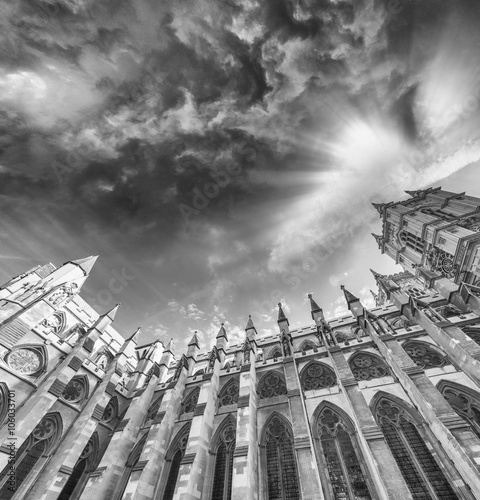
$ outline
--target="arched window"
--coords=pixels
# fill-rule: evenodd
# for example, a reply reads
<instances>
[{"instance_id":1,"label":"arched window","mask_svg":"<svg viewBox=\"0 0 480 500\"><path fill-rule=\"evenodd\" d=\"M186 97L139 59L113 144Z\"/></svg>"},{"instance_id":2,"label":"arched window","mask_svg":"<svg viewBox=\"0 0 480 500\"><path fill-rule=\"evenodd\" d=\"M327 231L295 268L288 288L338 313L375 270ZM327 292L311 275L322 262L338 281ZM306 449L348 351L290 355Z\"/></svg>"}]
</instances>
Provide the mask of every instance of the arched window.
<instances>
[{"instance_id":1,"label":"arched window","mask_svg":"<svg viewBox=\"0 0 480 500\"><path fill-rule=\"evenodd\" d=\"M394 329L404 328L410 326L410 321L409 323L408 319L401 315L402 316L390 317L392 318L387 318L387 323Z\"/></svg>"},{"instance_id":2,"label":"arched window","mask_svg":"<svg viewBox=\"0 0 480 500\"><path fill-rule=\"evenodd\" d=\"M194 373L195 378L197 376L199 376L205 374L205 369L200 369L198 370Z\"/></svg>"},{"instance_id":3,"label":"arched window","mask_svg":"<svg viewBox=\"0 0 480 500\"><path fill-rule=\"evenodd\" d=\"M262 442L262 447L264 470L266 473L266 499L271 500L298 500L300 496L298 475L293 444L293 438L290 425L281 415L274 413L267 421L265 425Z\"/></svg>"},{"instance_id":4,"label":"arched window","mask_svg":"<svg viewBox=\"0 0 480 500\"><path fill-rule=\"evenodd\" d=\"M239 386L237 380L232 379L226 383L222 389L219 396L219 406L225 406L238 403L239 393Z\"/></svg>"},{"instance_id":5,"label":"arched window","mask_svg":"<svg viewBox=\"0 0 480 500\"><path fill-rule=\"evenodd\" d=\"M340 499L351 500L368 500L372 498L367 484L366 475L361 465L364 461L361 456L354 435L354 427L347 416L340 410L330 405L325 405L318 413L314 433L320 449L321 472L326 478L322 482L328 500Z\"/></svg>"},{"instance_id":6,"label":"arched window","mask_svg":"<svg viewBox=\"0 0 480 500\"><path fill-rule=\"evenodd\" d=\"M4 382L0 382L0 425L2 424L6 417L8 412L9 396L9 391L7 386Z\"/></svg>"},{"instance_id":7,"label":"arched window","mask_svg":"<svg viewBox=\"0 0 480 500\"><path fill-rule=\"evenodd\" d=\"M473 390L456 383L447 381L441 381L438 385L438 389L454 410L469 423L475 433L480 437L480 394Z\"/></svg>"},{"instance_id":8,"label":"arched window","mask_svg":"<svg viewBox=\"0 0 480 500\"><path fill-rule=\"evenodd\" d=\"M57 336L61 336L64 331L66 327L66 314L62 311L56 311L49 317L44 319L40 324L45 334L49 334L53 333L57 335Z\"/></svg>"},{"instance_id":9,"label":"arched window","mask_svg":"<svg viewBox=\"0 0 480 500\"><path fill-rule=\"evenodd\" d=\"M98 448L98 434L95 432L90 439L81 454L71 474L61 492L57 500L68 500L73 496L75 496L83 490L89 473L93 470L97 458Z\"/></svg>"},{"instance_id":10,"label":"arched window","mask_svg":"<svg viewBox=\"0 0 480 500\"><path fill-rule=\"evenodd\" d=\"M276 346L270 351L266 359L276 359L284 356L283 355L281 348L278 346Z\"/></svg>"},{"instance_id":11,"label":"arched window","mask_svg":"<svg viewBox=\"0 0 480 500\"><path fill-rule=\"evenodd\" d=\"M148 425L152 423L154 419L157 414L163 399L164 394L163 394L157 398L151 405L147 412L145 419L145 424L143 425Z\"/></svg>"},{"instance_id":12,"label":"arched window","mask_svg":"<svg viewBox=\"0 0 480 500\"><path fill-rule=\"evenodd\" d=\"M415 363L418 367L424 368L441 367L448 363L448 359L444 353L439 349L426 342L415 340L410 340L403 343L402 346L409 356Z\"/></svg>"},{"instance_id":13,"label":"arched window","mask_svg":"<svg viewBox=\"0 0 480 500\"><path fill-rule=\"evenodd\" d=\"M304 368L301 373L301 385L304 390L308 390L326 388L334 386L336 383L336 377L334 372L328 365L318 362L313 361Z\"/></svg>"},{"instance_id":14,"label":"arched window","mask_svg":"<svg viewBox=\"0 0 480 500\"><path fill-rule=\"evenodd\" d=\"M406 405L393 398L383 395L376 398L377 402L374 406L374 414L384 434L390 449L412 494L415 499L454 500L458 498L452 489L442 470L438 465L418 429L421 425L420 417L413 418L413 408L406 410Z\"/></svg>"},{"instance_id":15,"label":"arched window","mask_svg":"<svg viewBox=\"0 0 480 500\"><path fill-rule=\"evenodd\" d=\"M127 460L123 475L120 481L118 491L123 493L118 497L122 500L130 500L135 494L141 474L143 469L136 467L138 463L149 432L145 432L132 450Z\"/></svg>"},{"instance_id":16,"label":"arched window","mask_svg":"<svg viewBox=\"0 0 480 500\"><path fill-rule=\"evenodd\" d=\"M211 500L230 500L231 496L233 468L233 462L235 446L236 432L235 422L233 418L228 417L218 430L213 441L215 443L211 452L215 457L215 463L213 489Z\"/></svg>"},{"instance_id":17,"label":"arched window","mask_svg":"<svg viewBox=\"0 0 480 500\"><path fill-rule=\"evenodd\" d=\"M390 374L390 372L385 362L379 356L366 352L358 352L349 359L349 364L354 376L356 380L369 380L386 376Z\"/></svg>"},{"instance_id":18,"label":"arched window","mask_svg":"<svg viewBox=\"0 0 480 500\"><path fill-rule=\"evenodd\" d=\"M81 403L84 399L88 397L88 378L84 375L80 375L72 378L65 388L62 394L62 398L66 401L73 403Z\"/></svg>"},{"instance_id":19,"label":"arched window","mask_svg":"<svg viewBox=\"0 0 480 500\"><path fill-rule=\"evenodd\" d=\"M166 461L168 469L168 475L162 500L172 500L173 498L182 460L184 455L188 440L190 428L190 424L187 424L177 435L175 439L174 439L166 456Z\"/></svg>"},{"instance_id":20,"label":"arched window","mask_svg":"<svg viewBox=\"0 0 480 500\"><path fill-rule=\"evenodd\" d=\"M299 347L299 350L303 352L310 350L316 349L317 347L317 345L312 341L307 339L303 341Z\"/></svg>"},{"instance_id":21,"label":"arched window","mask_svg":"<svg viewBox=\"0 0 480 500\"><path fill-rule=\"evenodd\" d=\"M101 422L106 423L110 423L115 419L117 418L118 414L118 401L115 395L109 401L106 406L101 419Z\"/></svg>"},{"instance_id":22,"label":"arched window","mask_svg":"<svg viewBox=\"0 0 480 500\"><path fill-rule=\"evenodd\" d=\"M182 409L181 414L188 413L190 413L194 411L197 404L200 391L200 387L196 387L198 388L193 389L187 396L183 404L182 405Z\"/></svg>"},{"instance_id":23,"label":"arched window","mask_svg":"<svg viewBox=\"0 0 480 500\"><path fill-rule=\"evenodd\" d=\"M22 375L36 377L43 372L47 364L47 353L45 347L42 345L21 345L13 348L4 358L4 360L8 366L8 367Z\"/></svg>"},{"instance_id":24,"label":"arched window","mask_svg":"<svg viewBox=\"0 0 480 500\"><path fill-rule=\"evenodd\" d=\"M269 372L261 379L258 385L258 393L261 399L266 399L274 396L278 396L287 394L287 390L284 378L279 373L275 372Z\"/></svg>"},{"instance_id":25,"label":"arched window","mask_svg":"<svg viewBox=\"0 0 480 500\"><path fill-rule=\"evenodd\" d=\"M19 448L16 457L16 471L14 488L10 487L8 473L10 469L9 463L0 474L0 498L3 500L9 500L20 488L40 459L49 455L54 451L61 437L62 431L62 423L60 415L57 412L52 414L47 414L34 429L30 435Z\"/></svg>"}]
</instances>

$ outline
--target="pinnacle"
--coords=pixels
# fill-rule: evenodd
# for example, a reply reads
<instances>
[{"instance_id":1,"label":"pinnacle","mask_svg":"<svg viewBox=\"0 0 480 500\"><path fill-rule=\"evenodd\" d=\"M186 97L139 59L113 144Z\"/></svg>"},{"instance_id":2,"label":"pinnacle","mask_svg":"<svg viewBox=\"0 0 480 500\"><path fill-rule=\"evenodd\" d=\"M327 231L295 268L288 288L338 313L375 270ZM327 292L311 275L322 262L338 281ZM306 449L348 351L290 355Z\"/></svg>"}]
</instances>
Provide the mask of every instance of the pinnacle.
<instances>
[{"instance_id":1,"label":"pinnacle","mask_svg":"<svg viewBox=\"0 0 480 500\"><path fill-rule=\"evenodd\" d=\"M197 335L197 331L195 331L193 336L188 345L197 345L195 346L199 347L199 340Z\"/></svg>"},{"instance_id":2,"label":"pinnacle","mask_svg":"<svg viewBox=\"0 0 480 500\"><path fill-rule=\"evenodd\" d=\"M98 254L97 256L90 256L85 258L69 261L71 263L81 268L85 275L86 276L88 276L95 263L98 258Z\"/></svg>"},{"instance_id":3,"label":"pinnacle","mask_svg":"<svg viewBox=\"0 0 480 500\"><path fill-rule=\"evenodd\" d=\"M287 320L287 319L282 308L282 306L280 302L278 304L279 311L278 316L278 322Z\"/></svg>"},{"instance_id":4,"label":"pinnacle","mask_svg":"<svg viewBox=\"0 0 480 500\"><path fill-rule=\"evenodd\" d=\"M255 328L252 320L251 315L249 315L249 318L247 324L245 328L245 330L249 330L250 329Z\"/></svg>"},{"instance_id":5,"label":"pinnacle","mask_svg":"<svg viewBox=\"0 0 480 500\"><path fill-rule=\"evenodd\" d=\"M308 297L310 301L311 309L312 312L315 312L321 310L321 309L318 305L313 298L312 293L311 295L309 292Z\"/></svg>"},{"instance_id":6,"label":"pinnacle","mask_svg":"<svg viewBox=\"0 0 480 500\"><path fill-rule=\"evenodd\" d=\"M341 285L341 290L343 290L347 304L351 304L350 303L359 301L359 299L346 289L344 285Z\"/></svg>"}]
</instances>

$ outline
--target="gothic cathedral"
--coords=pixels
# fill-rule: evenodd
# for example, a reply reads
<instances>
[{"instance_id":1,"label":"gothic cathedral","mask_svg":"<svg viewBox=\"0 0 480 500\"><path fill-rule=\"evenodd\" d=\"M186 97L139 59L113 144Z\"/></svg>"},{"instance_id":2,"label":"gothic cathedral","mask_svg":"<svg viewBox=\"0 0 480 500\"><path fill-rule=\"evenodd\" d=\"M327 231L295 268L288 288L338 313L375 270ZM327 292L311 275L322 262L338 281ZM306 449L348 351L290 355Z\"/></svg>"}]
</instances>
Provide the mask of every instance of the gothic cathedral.
<instances>
[{"instance_id":1,"label":"gothic cathedral","mask_svg":"<svg viewBox=\"0 0 480 500\"><path fill-rule=\"evenodd\" d=\"M310 294L311 324L293 330L279 303L277 335L259 337L251 317L247 321L243 343L231 345L224 325L220 325L214 346L201 346L194 334L185 353L175 353L174 341L138 346L138 331L125 340L112 326L118 306L100 316L78 295L94 263L94 257L69 262L58 268L50 264L36 267L0 287L0 500L387 500L474 500L480 498L480 199L431 188L410 193L407 201L374 205L382 217L383 233L375 237L381 251L403 266L404 272L388 276L373 272L378 288L375 307L367 310L354 294L342 287L350 315L328 320Z\"/></svg>"}]
</instances>

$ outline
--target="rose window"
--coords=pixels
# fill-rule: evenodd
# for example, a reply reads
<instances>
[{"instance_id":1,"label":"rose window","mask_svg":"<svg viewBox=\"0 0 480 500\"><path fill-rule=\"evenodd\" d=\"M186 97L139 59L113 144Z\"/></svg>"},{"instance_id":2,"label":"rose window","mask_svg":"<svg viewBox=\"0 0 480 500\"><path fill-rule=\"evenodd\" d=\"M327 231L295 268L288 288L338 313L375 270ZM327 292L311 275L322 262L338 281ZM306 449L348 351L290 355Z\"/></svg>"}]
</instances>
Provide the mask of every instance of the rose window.
<instances>
[{"instance_id":1,"label":"rose window","mask_svg":"<svg viewBox=\"0 0 480 500\"><path fill-rule=\"evenodd\" d=\"M368 354L359 354L349 361L354 376L356 380L369 380L383 377L389 374L389 371L382 359L376 356Z\"/></svg>"},{"instance_id":2,"label":"rose window","mask_svg":"<svg viewBox=\"0 0 480 500\"><path fill-rule=\"evenodd\" d=\"M220 395L220 406L225 406L238 403L239 387L236 382L224 387Z\"/></svg>"},{"instance_id":3,"label":"rose window","mask_svg":"<svg viewBox=\"0 0 480 500\"><path fill-rule=\"evenodd\" d=\"M115 415L115 408L114 404L110 401L107 405L102 416L101 422L108 423L112 421Z\"/></svg>"},{"instance_id":4,"label":"rose window","mask_svg":"<svg viewBox=\"0 0 480 500\"><path fill-rule=\"evenodd\" d=\"M183 409L183 413L189 413L194 411L198 401L199 394L199 390L196 390L188 396L185 402Z\"/></svg>"},{"instance_id":5,"label":"rose window","mask_svg":"<svg viewBox=\"0 0 480 500\"><path fill-rule=\"evenodd\" d=\"M38 440L44 440L50 438L54 434L56 430L56 426L54 421L48 418L45 418L37 425L33 432L34 438Z\"/></svg>"},{"instance_id":6,"label":"rose window","mask_svg":"<svg viewBox=\"0 0 480 500\"><path fill-rule=\"evenodd\" d=\"M448 361L445 355L441 354L438 352L428 344L420 341L409 341L402 346L407 353L417 366L424 368L430 368L444 366Z\"/></svg>"},{"instance_id":7,"label":"rose window","mask_svg":"<svg viewBox=\"0 0 480 500\"><path fill-rule=\"evenodd\" d=\"M322 365L318 363L315 363L306 368L306 369L302 375L302 385L304 390L311 390L315 389L332 387L336 382L336 378L334 372L328 367Z\"/></svg>"},{"instance_id":8,"label":"rose window","mask_svg":"<svg viewBox=\"0 0 480 500\"><path fill-rule=\"evenodd\" d=\"M67 385L64 390L62 394L63 399L72 403L75 403L80 401L84 398L86 390L83 381L76 379L72 379Z\"/></svg>"},{"instance_id":9,"label":"rose window","mask_svg":"<svg viewBox=\"0 0 480 500\"><path fill-rule=\"evenodd\" d=\"M14 370L22 374L26 375L30 375L34 374L39 371L42 365L42 359L40 353L34 350L25 348L21 348L15 350L8 354L7 361L8 366Z\"/></svg>"},{"instance_id":10,"label":"rose window","mask_svg":"<svg viewBox=\"0 0 480 500\"><path fill-rule=\"evenodd\" d=\"M266 376L261 382L259 391L260 399L266 399L275 396L284 395L288 392L284 381L279 375L275 373L271 373Z\"/></svg>"},{"instance_id":11,"label":"rose window","mask_svg":"<svg viewBox=\"0 0 480 500\"><path fill-rule=\"evenodd\" d=\"M222 434L222 440L227 443L232 441L235 440L236 436L236 430L233 424L229 424L224 430Z\"/></svg>"}]
</instances>

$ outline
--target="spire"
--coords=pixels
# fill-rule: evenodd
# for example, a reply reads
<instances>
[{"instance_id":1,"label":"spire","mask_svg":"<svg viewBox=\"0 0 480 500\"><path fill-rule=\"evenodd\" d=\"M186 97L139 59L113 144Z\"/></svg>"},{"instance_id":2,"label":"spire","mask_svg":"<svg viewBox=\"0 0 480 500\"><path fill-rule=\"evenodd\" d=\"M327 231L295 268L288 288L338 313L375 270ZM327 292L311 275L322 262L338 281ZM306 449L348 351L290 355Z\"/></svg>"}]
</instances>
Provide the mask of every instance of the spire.
<instances>
[{"instance_id":1,"label":"spire","mask_svg":"<svg viewBox=\"0 0 480 500\"><path fill-rule=\"evenodd\" d=\"M278 318L277 322L286 321L287 321L288 324L288 320L283 311L281 303L279 301L278 306L279 310L278 314Z\"/></svg>"},{"instance_id":2,"label":"spire","mask_svg":"<svg viewBox=\"0 0 480 500\"><path fill-rule=\"evenodd\" d=\"M193 336L188 345L190 346L195 345L199 348L199 340L197 335L197 331L195 331Z\"/></svg>"},{"instance_id":3,"label":"spire","mask_svg":"<svg viewBox=\"0 0 480 500\"><path fill-rule=\"evenodd\" d=\"M221 326L218 333L217 334L216 338L225 337L227 340L227 335L226 331L224 327L224 323L221 323Z\"/></svg>"},{"instance_id":4,"label":"spire","mask_svg":"<svg viewBox=\"0 0 480 500\"><path fill-rule=\"evenodd\" d=\"M377 272L370 268L370 270L374 277L375 281L379 281L377 280L384 278L385 276Z\"/></svg>"},{"instance_id":5,"label":"spire","mask_svg":"<svg viewBox=\"0 0 480 500\"><path fill-rule=\"evenodd\" d=\"M371 233L372 235L375 239L380 248L383 243L383 237L382 235L378 235L374 233Z\"/></svg>"},{"instance_id":6,"label":"spire","mask_svg":"<svg viewBox=\"0 0 480 500\"><path fill-rule=\"evenodd\" d=\"M411 197L415 197L418 192L418 191L405 190L405 193L411 196Z\"/></svg>"},{"instance_id":7,"label":"spire","mask_svg":"<svg viewBox=\"0 0 480 500\"><path fill-rule=\"evenodd\" d=\"M85 276L88 276L95 263L98 258L98 254L97 256L90 256L85 258L69 261L66 264L69 262L81 268Z\"/></svg>"},{"instance_id":8,"label":"spire","mask_svg":"<svg viewBox=\"0 0 480 500\"><path fill-rule=\"evenodd\" d=\"M122 304L118 303L110 310L99 317L100 318L98 319L107 317L109 318L111 322L113 322L117 312L118 312L118 310L121 305Z\"/></svg>"},{"instance_id":9,"label":"spire","mask_svg":"<svg viewBox=\"0 0 480 500\"><path fill-rule=\"evenodd\" d=\"M175 346L173 338L170 338L169 342L168 342L164 352L168 352L167 351L173 354L174 354L175 348Z\"/></svg>"},{"instance_id":10,"label":"spire","mask_svg":"<svg viewBox=\"0 0 480 500\"><path fill-rule=\"evenodd\" d=\"M354 302L359 302L359 299L346 289L344 285L341 285L341 290L343 290L345 298L347 302L347 304L350 304Z\"/></svg>"},{"instance_id":11,"label":"spire","mask_svg":"<svg viewBox=\"0 0 480 500\"><path fill-rule=\"evenodd\" d=\"M245 328L245 330L248 330L253 328L254 329L255 327L252 320L252 319L250 314L249 317L247 324Z\"/></svg>"},{"instance_id":12,"label":"spire","mask_svg":"<svg viewBox=\"0 0 480 500\"><path fill-rule=\"evenodd\" d=\"M384 203L372 203L372 206L378 211L380 215L383 215L383 208L384 208L386 204Z\"/></svg>"},{"instance_id":13,"label":"spire","mask_svg":"<svg viewBox=\"0 0 480 500\"><path fill-rule=\"evenodd\" d=\"M128 338L127 337L127 342L133 342L137 344L139 335L141 333L142 329L142 328L140 325L133 334Z\"/></svg>"},{"instance_id":14,"label":"spire","mask_svg":"<svg viewBox=\"0 0 480 500\"><path fill-rule=\"evenodd\" d=\"M309 292L308 297L310 301L311 309L312 319L316 319L314 317L314 313L317 312L321 312L322 310L318 305L313 298L312 293L311 295Z\"/></svg>"}]
</instances>

